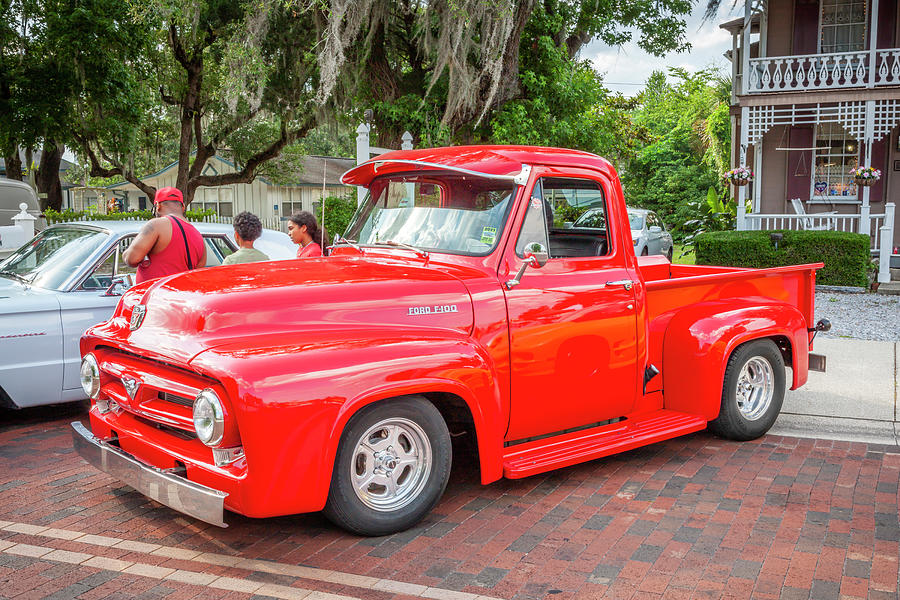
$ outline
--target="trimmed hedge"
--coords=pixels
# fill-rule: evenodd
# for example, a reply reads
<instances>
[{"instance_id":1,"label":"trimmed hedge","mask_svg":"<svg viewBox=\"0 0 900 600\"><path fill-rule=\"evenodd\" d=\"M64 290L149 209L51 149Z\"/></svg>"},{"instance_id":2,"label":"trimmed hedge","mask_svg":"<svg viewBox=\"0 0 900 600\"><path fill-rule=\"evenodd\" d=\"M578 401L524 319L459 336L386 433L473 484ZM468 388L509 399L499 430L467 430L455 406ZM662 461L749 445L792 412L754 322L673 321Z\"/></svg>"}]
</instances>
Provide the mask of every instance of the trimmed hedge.
<instances>
[{"instance_id":1,"label":"trimmed hedge","mask_svg":"<svg viewBox=\"0 0 900 600\"><path fill-rule=\"evenodd\" d=\"M866 235L831 231L732 231L710 232L699 234L696 239L696 264L723 266L762 268L821 262L825 262L825 267L817 272L816 283L828 285L868 287L867 269L870 265L870 240ZM783 237L777 251L770 237L770 233L781 233Z\"/></svg>"},{"instance_id":2,"label":"trimmed hedge","mask_svg":"<svg viewBox=\"0 0 900 600\"><path fill-rule=\"evenodd\" d=\"M138 210L127 212L117 212L108 214L86 211L76 211L69 209L59 212L52 209L46 209L43 213L49 224L88 220L106 221L121 220L148 220L154 217L152 210ZM205 218L217 216L215 211L210 209L200 210L194 210L188 209L184 214L189 221L201 221Z\"/></svg>"}]
</instances>

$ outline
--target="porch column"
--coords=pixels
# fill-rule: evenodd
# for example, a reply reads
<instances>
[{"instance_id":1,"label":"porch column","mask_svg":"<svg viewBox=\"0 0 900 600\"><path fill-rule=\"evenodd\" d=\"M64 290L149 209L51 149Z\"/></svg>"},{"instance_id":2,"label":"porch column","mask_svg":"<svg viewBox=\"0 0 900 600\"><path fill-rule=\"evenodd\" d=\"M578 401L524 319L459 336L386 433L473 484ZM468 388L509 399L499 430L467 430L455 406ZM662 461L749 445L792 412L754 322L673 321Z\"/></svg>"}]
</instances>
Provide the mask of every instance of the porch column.
<instances>
[{"instance_id":1,"label":"porch column","mask_svg":"<svg viewBox=\"0 0 900 600\"><path fill-rule=\"evenodd\" d=\"M884 224L880 229L879 263L878 280L879 283L889 283L891 280L890 267L890 258L892 250L894 221L895 217L895 205L891 202L887 202L885 208Z\"/></svg>"},{"instance_id":2,"label":"porch column","mask_svg":"<svg viewBox=\"0 0 900 600\"><path fill-rule=\"evenodd\" d=\"M875 102L873 99L866 102L866 115L865 130L863 142L863 160L860 166L870 166L872 158L872 145L874 136ZM858 194L861 188L861 194L862 202L860 210L859 233L869 236L871 235L870 212L870 186L858 186Z\"/></svg>"},{"instance_id":3,"label":"porch column","mask_svg":"<svg viewBox=\"0 0 900 600\"><path fill-rule=\"evenodd\" d=\"M749 91L749 80L750 42L750 38L752 26L752 0L745 0L744 26L742 31L741 54L742 69L741 80L741 94L747 94ZM742 165L744 157L742 157Z\"/></svg>"},{"instance_id":4,"label":"porch column","mask_svg":"<svg viewBox=\"0 0 900 600\"><path fill-rule=\"evenodd\" d=\"M745 106L741 108L740 144L739 149L739 166L746 166L747 152L749 141L749 108ZM736 221L737 230L743 230L747 229L745 216L746 212L745 204L746 202L747 186L740 186L737 188L736 209Z\"/></svg>"},{"instance_id":5,"label":"porch column","mask_svg":"<svg viewBox=\"0 0 900 600\"><path fill-rule=\"evenodd\" d=\"M867 88L873 88L875 84L876 74L878 69L877 62L877 46L878 22L879 0L872 0L870 15L870 51L870 55L868 77Z\"/></svg>"}]
</instances>

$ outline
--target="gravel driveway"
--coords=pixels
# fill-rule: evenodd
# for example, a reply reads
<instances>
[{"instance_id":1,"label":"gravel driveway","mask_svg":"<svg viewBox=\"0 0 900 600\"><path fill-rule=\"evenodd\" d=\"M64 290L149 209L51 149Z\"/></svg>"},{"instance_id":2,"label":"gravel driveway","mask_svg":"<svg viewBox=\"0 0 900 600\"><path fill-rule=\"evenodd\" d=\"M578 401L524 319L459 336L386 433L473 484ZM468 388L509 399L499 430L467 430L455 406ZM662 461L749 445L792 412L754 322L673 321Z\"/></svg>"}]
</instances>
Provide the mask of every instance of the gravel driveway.
<instances>
[{"instance_id":1,"label":"gravel driveway","mask_svg":"<svg viewBox=\"0 0 900 600\"><path fill-rule=\"evenodd\" d=\"M900 341L900 296L879 295L870 293L845 293L816 291L816 322L823 317L831 321L832 329L823 335L830 337L846 337L860 339L887 341Z\"/></svg>"}]
</instances>

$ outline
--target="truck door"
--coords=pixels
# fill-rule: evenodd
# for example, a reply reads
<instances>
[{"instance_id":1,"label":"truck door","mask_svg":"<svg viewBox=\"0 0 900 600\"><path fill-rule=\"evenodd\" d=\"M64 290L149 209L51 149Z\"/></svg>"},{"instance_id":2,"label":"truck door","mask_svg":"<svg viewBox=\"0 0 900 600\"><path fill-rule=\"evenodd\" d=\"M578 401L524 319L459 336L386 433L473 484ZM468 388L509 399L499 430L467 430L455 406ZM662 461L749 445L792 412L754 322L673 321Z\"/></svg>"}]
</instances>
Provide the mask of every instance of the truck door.
<instances>
[{"instance_id":1,"label":"truck door","mask_svg":"<svg viewBox=\"0 0 900 600\"><path fill-rule=\"evenodd\" d=\"M522 222L516 244L508 246L499 270L504 282L512 278L523 263L526 250L535 243L549 250L549 259L541 268L527 267L519 283L506 290L510 337L511 391L510 420L506 440L513 441L601 423L628 414L635 404L637 359L636 322L632 277L625 267L624 253L631 231L620 231L619 218L610 219L609 209L624 209L624 204L608 202L614 187L599 175L595 178L543 177L537 179L515 222ZM592 209L590 227L572 227L578 215Z\"/></svg>"}]
</instances>

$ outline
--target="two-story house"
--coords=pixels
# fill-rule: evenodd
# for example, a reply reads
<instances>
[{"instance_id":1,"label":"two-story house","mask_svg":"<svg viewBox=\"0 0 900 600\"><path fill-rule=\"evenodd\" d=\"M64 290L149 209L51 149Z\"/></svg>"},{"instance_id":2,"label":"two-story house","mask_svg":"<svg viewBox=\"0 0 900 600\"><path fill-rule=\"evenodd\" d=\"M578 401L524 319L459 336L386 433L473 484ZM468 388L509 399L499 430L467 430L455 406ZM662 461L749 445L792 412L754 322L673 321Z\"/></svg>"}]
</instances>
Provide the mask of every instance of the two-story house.
<instances>
[{"instance_id":1,"label":"two-story house","mask_svg":"<svg viewBox=\"0 0 900 600\"><path fill-rule=\"evenodd\" d=\"M871 237L873 253L882 254L879 281L889 281L888 259L891 251L900 246L900 214L893 207L900 196L900 13L898 0L744 0L744 17L720 25L732 34L733 95L732 100L733 166L748 165L757 173L752 185L738 188L738 229L778 229L825 228L864 233ZM882 179L870 187L857 186L849 171L856 166L872 166L881 170ZM750 198L753 210L745 215L744 201Z\"/></svg>"}]
</instances>

